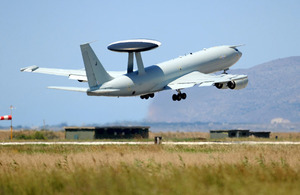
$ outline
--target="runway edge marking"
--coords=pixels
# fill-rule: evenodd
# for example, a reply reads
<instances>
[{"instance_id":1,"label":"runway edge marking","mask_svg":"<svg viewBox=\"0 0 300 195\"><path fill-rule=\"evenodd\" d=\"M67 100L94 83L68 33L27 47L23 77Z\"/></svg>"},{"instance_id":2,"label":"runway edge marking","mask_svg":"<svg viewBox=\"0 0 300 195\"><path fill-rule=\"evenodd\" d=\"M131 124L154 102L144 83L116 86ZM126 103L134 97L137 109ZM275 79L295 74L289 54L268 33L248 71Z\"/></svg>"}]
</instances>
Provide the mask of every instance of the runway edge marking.
<instances>
[{"instance_id":1,"label":"runway edge marking","mask_svg":"<svg viewBox=\"0 0 300 195\"><path fill-rule=\"evenodd\" d=\"M154 143L152 142L0 142L0 145L4 145L2 146L9 145L154 145ZM239 145L237 144L244 145L294 145L300 145L300 142L293 142L289 141L275 142L265 141L267 142L261 141L262 142L254 141L237 141L235 142L163 142L162 145Z\"/></svg>"}]
</instances>

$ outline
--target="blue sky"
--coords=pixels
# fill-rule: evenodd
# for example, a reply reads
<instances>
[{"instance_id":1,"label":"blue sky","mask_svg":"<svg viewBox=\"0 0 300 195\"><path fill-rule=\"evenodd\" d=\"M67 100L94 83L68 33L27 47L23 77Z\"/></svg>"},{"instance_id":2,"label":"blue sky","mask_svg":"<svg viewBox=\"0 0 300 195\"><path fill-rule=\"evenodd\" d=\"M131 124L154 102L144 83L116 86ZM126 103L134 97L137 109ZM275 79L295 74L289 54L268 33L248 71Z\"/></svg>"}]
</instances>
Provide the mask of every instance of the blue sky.
<instances>
[{"instance_id":1,"label":"blue sky","mask_svg":"<svg viewBox=\"0 0 300 195\"><path fill-rule=\"evenodd\" d=\"M27 1L1 1L0 8L0 115L10 114L9 105L15 106L14 115L14 125L41 126L44 119L47 124L57 124L63 122L73 125L81 125L93 123L103 123L128 120L133 121L139 121L145 119L150 101L140 100L140 97L126 98L89 97L82 93L59 91L47 89L46 86L67 86L86 87L88 83L80 83L63 77L26 73L20 73L20 68L32 65L51 68L82 69L83 65L79 45L86 42L97 40L92 46L98 57L107 70L126 70L127 55L107 50L107 45L112 42L132 38L150 38L163 42L160 48L142 54L145 66L157 63L208 47L219 45L246 44L241 50L244 56L233 68L246 68L275 59L300 55L300 11L300 1L281 1L277 0L261 1L185 1L135 1L131 0L123 1L90 1L32 1ZM1 121L0 126L9 126L9 121Z\"/></svg>"}]
</instances>

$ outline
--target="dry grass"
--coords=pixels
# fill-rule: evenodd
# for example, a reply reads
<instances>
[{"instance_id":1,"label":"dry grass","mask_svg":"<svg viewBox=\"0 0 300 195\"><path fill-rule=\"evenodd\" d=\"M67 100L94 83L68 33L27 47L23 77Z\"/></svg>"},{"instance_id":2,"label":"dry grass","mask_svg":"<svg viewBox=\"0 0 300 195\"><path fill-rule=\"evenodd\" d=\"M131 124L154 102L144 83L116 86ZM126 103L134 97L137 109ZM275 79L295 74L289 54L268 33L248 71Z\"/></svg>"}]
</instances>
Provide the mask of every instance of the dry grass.
<instances>
[{"instance_id":1,"label":"dry grass","mask_svg":"<svg viewBox=\"0 0 300 195\"><path fill-rule=\"evenodd\" d=\"M156 133L150 132L149 134L149 138L152 139L156 136L162 136L164 140L180 141L183 140L195 141L210 140L210 134L207 132L160 132ZM217 139L220 141L231 141L240 140L259 141L263 140L270 141L300 141L300 132L273 132L270 134L270 138L257 138L252 136L247 138L231 138ZM274 138L277 136L277 139Z\"/></svg>"},{"instance_id":2,"label":"dry grass","mask_svg":"<svg viewBox=\"0 0 300 195\"><path fill-rule=\"evenodd\" d=\"M162 136L164 141L199 141L210 140L210 136L208 132L154 132L149 132L149 140L153 140L155 136ZM252 137L246 138L233 138L221 139L225 141L240 140L252 140L256 141L261 140L275 141L273 140L282 141L300 141L300 132L280 132L278 133L274 132L276 133L271 133L270 138L271 139L265 139ZM43 131L50 133L54 135L56 140L64 140L65 138L65 132L61 131ZM0 130L0 141L6 141L10 140L10 131L8 130ZM38 131L32 130L23 130L21 131L14 131L13 135L15 136L21 134L27 135L31 135ZM277 135L278 139L274 139Z\"/></svg>"},{"instance_id":3,"label":"dry grass","mask_svg":"<svg viewBox=\"0 0 300 195\"><path fill-rule=\"evenodd\" d=\"M4 141L9 140L11 135L10 130L1 130L0 133L0 141Z\"/></svg>"},{"instance_id":4,"label":"dry grass","mask_svg":"<svg viewBox=\"0 0 300 195\"><path fill-rule=\"evenodd\" d=\"M296 141L300 141L300 132L274 132L275 133L271 133L270 137L271 139L275 139L276 135L278 138L278 140L283 140Z\"/></svg>"},{"instance_id":5,"label":"dry grass","mask_svg":"<svg viewBox=\"0 0 300 195\"><path fill-rule=\"evenodd\" d=\"M300 187L300 145L214 145L192 146L157 145L111 145L97 146L43 145L26 145L22 146L0 146L0 194L216 194L298 194Z\"/></svg>"},{"instance_id":6,"label":"dry grass","mask_svg":"<svg viewBox=\"0 0 300 195\"><path fill-rule=\"evenodd\" d=\"M162 136L164 140L175 139L188 139L201 140L205 140L209 138L209 133L205 132L157 132L159 133L150 132L149 135L149 139L154 139L155 136Z\"/></svg>"},{"instance_id":7,"label":"dry grass","mask_svg":"<svg viewBox=\"0 0 300 195\"><path fill-rule=\"evenodd\" d=\"M176 145L156 145L106 145L96 146L64 145L36 145L0 146L0 194L276 194L299 194L300 188L300 145ZM193 141L209 140L209 133L195 132L167 132L165 133L150 133L149 139L153 140L154 136L162 136L165 141ZM278 141L300 141L300 133L272 133L270 139L249 138L239 139L223 139L223 141L242 140L275 140L275 136L279 136ZM10 135L10 131L0 131L0 140L7 141ZM64 132L53 132L59 140L64 139ZM27 135L35 133L35 131L20 131Z\"/></svg>"},{"instance_id":8,"label":"dry grass","mask_svg":"<svg viewBox=\"0 0 300 195\"><path fill-rule=\"evenodd\" d=\"M101 146L33 146L2 146L0 152L2 166L7 165L14 161L25 167L37 168L42 166L53 167L59 162L66 159L70 162L84 166L89 167L96 165L107 165L114 166L124 162L127 164L133 164L137 161L141 161L146 162L150 160L163 165L167 165L171 163L176 166L182 165L182 160L188 166L218 165L227 164L237 164L242 162L246 162L250 165L256 165L262 162L267 165L284 163L296 170L300 169L300 146L296 145L217 145L189 146L182 146L164 145L160 146L152 145L139 146L119 145L111 146L107 145ZM70 168L75 168L71 166Z\"/></svg>"}]
</instances>

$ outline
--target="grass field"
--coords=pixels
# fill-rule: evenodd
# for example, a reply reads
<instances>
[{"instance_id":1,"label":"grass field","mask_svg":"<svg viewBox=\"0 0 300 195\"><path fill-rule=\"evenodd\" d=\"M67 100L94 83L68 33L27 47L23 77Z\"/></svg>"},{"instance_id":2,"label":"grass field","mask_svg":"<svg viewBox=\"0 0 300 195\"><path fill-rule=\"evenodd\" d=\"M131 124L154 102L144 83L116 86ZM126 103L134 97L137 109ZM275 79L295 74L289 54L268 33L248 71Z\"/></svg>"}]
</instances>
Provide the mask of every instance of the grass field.
<instances>
[{"instance_id":1,"label":"grass field","mask_svg":"<svg viewBox=\"0 0 300 195\"><path fill-rule=\"evenodd\" d=\"M270 139L265 139L252 137L246 138L227 138L215 140L210 140L209 136L210 136L208 132L149 132L149 139L139 139L138 141L153 141L155 136L162 136L164 141L222 141L234 141L238 140L249 141L275 141L273 140L280 141L300 141L300 132L285 132L281 133L279 132L271 133ZM35 140L35 138L41 140L55 140L59 141L61 140L65 140L65 131L47 131L25 130L21 130L23 131L18 130L13 132L13 141L23 140ZM0 130L0 141L9 141L11 135L9 130ZM137 141L137 140L128 139L125 141ZM274 139L277 135L278 139Z\"/></svg>"},{"instance_id":2,"label":"grass field","mask_svg":"<svg viewBox=\"0 0 300 195\"><path fill-rule=\"evenodd\" d=\"M43 145L26 145L22 146L0 146L0 194L300 194L300 145L213 145L191 146L156 145L105 145L101 146Z\"/></svg>"}]
</instances>

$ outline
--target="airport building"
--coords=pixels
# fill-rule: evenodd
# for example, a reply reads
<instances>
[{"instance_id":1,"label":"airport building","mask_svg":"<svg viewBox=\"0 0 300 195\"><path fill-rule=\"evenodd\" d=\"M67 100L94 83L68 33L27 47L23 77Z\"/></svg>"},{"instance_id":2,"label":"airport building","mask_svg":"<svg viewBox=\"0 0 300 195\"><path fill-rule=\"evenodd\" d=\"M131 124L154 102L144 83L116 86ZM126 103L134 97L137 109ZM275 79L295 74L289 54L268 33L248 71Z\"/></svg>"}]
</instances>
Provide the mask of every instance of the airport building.
<instances>
[{"instance_id":1,"label":"airport building","mask_svg":"<svg viewBox=\"0 0 300 195\"><path fill-rule=\"evenodd\" d=\"M149 128L151 127L145 126L106 126L100 127L102 126L98 127L65 127L65 138L68 139L82 140L101 139L122 139L141 138L148 138L149 136Z\"/></svg>"},{"instance_id":2,"label":"airport building","mask_svg":"<svg viewBox=\"0 0 300 195\"><path fill-rule=\"evenodd\" d=\"M250 133L250 130L211 130L210 133L210 138L213 139L227 138L242 137L249 137Z\"/></svg>"},{"instance_id":3,"label":"airport building","mask_svg":"<svg viewBox=\"0 0 300 195\"><path fill-rule=\"evenodd\" d=\"M264 132L256 131L258 132L253 132L249 130L210 130L210 138L213 139L229 138L233 138L246 137L253 136L263 138L269 138L270 136L270 132Z\"/></svg>"},{"instance_id":4,"label":"airport building","mask_svg":"<svg viewBox=\"0 0 300 195\"><path fill-rule=\"evenodd\" d=\"M250 132L250 136L251 135L255 137L264 138L270 138L270 133L272 132L262 131L259 131L255 132Z\"/></svg>"}]
</instances>

